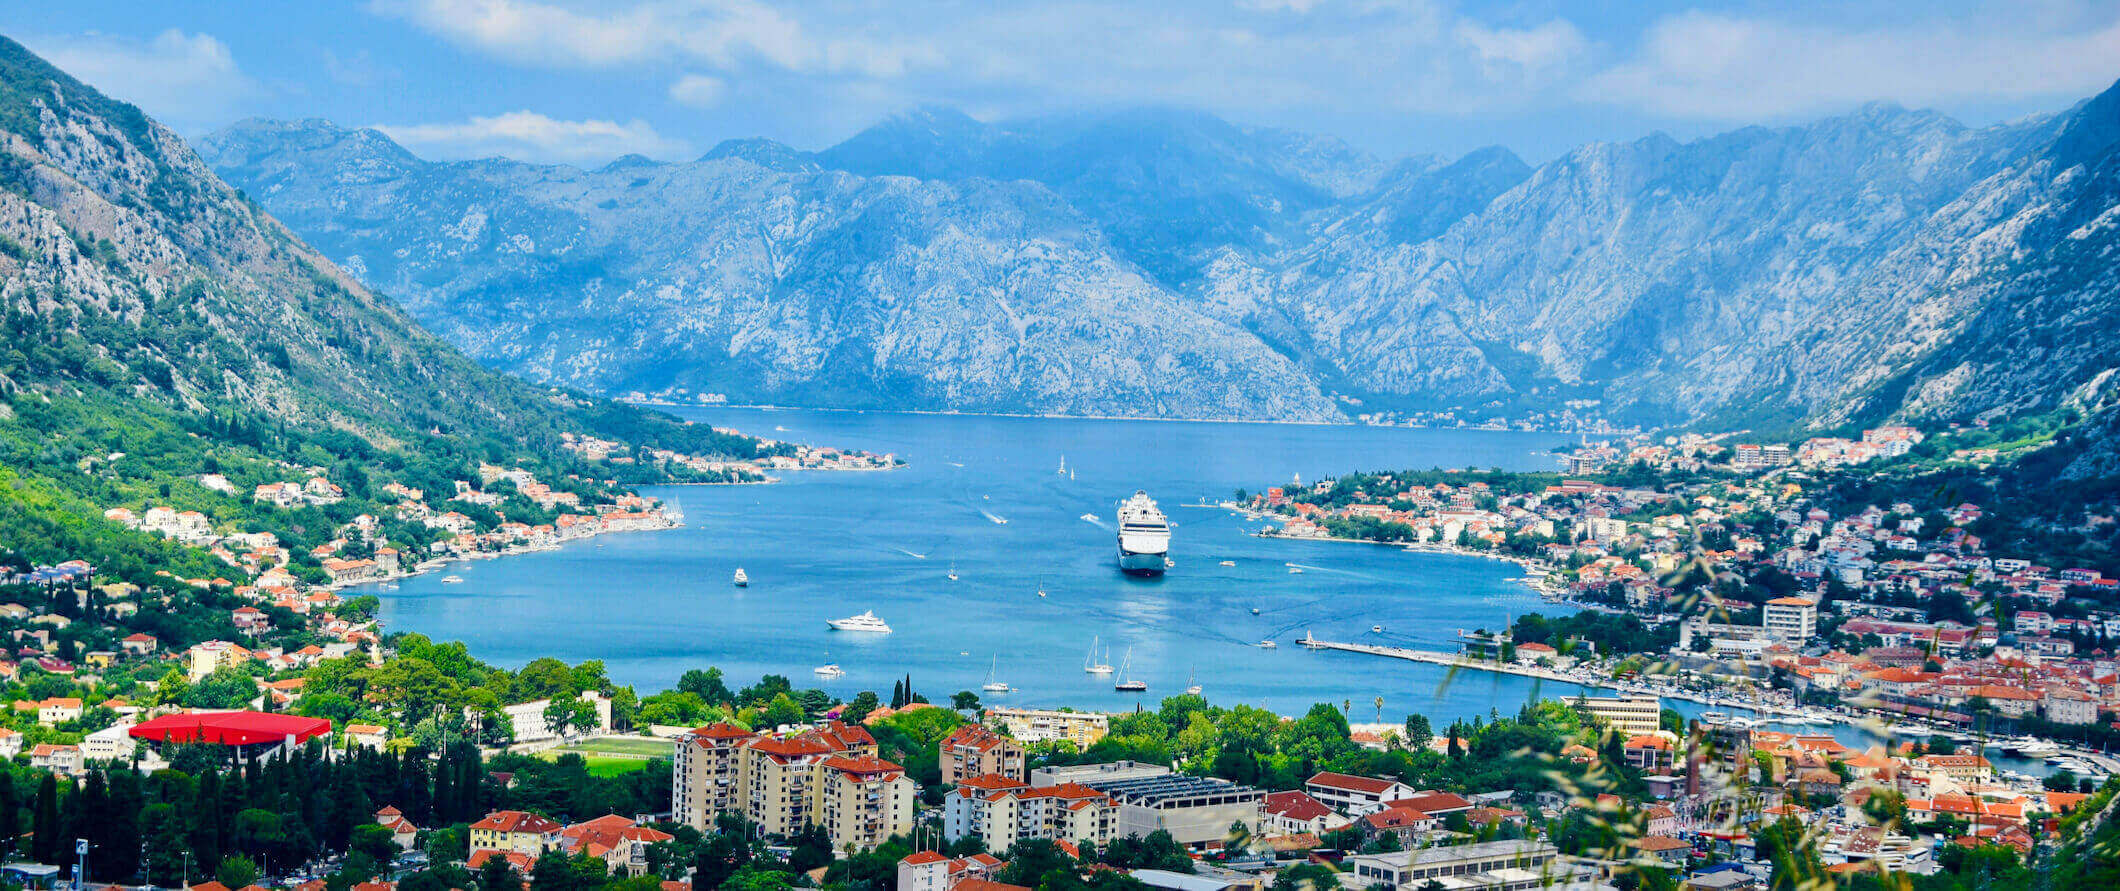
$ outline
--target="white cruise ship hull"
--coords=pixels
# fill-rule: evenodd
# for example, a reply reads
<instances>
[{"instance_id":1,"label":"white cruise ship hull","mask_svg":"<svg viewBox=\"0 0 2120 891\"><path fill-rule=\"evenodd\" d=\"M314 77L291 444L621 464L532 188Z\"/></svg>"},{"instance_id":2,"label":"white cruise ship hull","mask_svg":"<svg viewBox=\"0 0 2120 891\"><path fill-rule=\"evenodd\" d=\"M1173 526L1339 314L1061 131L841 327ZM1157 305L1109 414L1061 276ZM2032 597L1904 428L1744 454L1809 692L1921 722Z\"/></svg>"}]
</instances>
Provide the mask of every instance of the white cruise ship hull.
<instances>
[{"instance_id":1,"label":"white cruise ship hull","mask_svg":"<svg viewBox=\"0 0 2120 891\"><path fill-rule=\"evenodd\" d=\"M1118 557L1119 567L1128 574L1149 576L1162 575L1166 567L1164 553L1129 553L1122 550Z\"/></svg>"}]
</instances>

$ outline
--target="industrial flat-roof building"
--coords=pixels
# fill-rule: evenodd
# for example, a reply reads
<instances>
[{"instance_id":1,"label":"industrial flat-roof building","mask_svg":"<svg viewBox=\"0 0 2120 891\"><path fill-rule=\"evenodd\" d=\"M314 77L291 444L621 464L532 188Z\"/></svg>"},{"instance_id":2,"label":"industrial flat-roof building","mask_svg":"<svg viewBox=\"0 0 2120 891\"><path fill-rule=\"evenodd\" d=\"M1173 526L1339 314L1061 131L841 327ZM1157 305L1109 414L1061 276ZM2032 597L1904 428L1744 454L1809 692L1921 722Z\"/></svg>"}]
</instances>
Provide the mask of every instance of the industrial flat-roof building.
<instances>
[{"instance_id":1,"label":"industrial flat-roof building","mask_svg":"<svg viewBox=\"0 0 2120 891\"><path fill-rule=\"evenodd\" d=\"M1355 877L1350 886L1370 888L1381 886L1396 891L1417 891L1432 881L1448 891L1531 891L1543 888L1590 888L1598 883L1595 869L1572 867L1558 862L1558 852L1554 845L1527 840L1506 840L1451 846L1441 846L1353 857L1348 860Z\"/></svg>"},{"instance_id":2,"label":"industrial flat-roof building","mask_svg":"<svg viewBox=\"0 0 2120 891\"><path fill-rule=\"evenodd\" d=\"M1147 836L1159 830L1167 831L1180 844L1193 851L1219 850L1228 839L1232 824L1258 825L1265 792L1223 780L1164 772L1158 775L1107 778L1074 776L1068 779L1109 795L1118 808L1115 837Z\"/></svg>"}]
</instances>

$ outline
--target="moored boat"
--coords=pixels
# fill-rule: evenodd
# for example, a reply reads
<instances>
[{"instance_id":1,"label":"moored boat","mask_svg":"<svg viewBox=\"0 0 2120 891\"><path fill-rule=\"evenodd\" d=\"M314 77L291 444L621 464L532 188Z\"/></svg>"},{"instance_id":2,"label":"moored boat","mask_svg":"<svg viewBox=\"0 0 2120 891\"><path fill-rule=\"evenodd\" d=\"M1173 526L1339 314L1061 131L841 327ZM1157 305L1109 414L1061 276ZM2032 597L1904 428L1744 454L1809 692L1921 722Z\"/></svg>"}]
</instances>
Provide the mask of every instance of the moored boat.
<instances>
[{"instance_id":1,"label":"moored boat","mask_svg":"<svg viewBox=\"0 0 2120 891\"><path fill-rule=\"evenodd\" d=\"M840 619L828 620L828 626L835 630L887 634L893 629L869 610L860 614Z\"/></svg>"}]
</instances>

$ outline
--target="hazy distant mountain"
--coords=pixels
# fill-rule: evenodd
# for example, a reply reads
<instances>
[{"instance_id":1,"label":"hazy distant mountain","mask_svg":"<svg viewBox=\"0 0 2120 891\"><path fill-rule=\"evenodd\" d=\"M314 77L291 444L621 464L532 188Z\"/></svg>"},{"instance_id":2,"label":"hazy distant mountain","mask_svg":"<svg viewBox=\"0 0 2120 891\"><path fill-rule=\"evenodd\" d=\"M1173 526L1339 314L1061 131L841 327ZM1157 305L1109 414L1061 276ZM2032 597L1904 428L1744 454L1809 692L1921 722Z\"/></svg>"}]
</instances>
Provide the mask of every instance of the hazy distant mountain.
<instances>
[{"instance_id":1,"label":"hazy distant mountain","mask_svg":"<svg viewBox=\"0 0 2120 891\"><path fill-rule=\"evenodd\" d=\"M728 146L692 163L615 165L592 171L497 161L403 165L403 151L374 132L310 123L246 122L202 143L219 168L361 278L402 298L415 314L481 358L512 371L612 391L724 393L735 399L808 404L1151 416L1325 419L1334 408L1296 363L1160 285L1113 249L1098 227L1054 191L1035 182L862 176L824 168L764 142Z\"/></svg>"},{"instance_id":2,"label":"hazy distant mountain","mask_svg":"<svg viewBox=\"0 0 2120 891\"><path fill-rule=\"evenodd\" d=\"M1175 416L1317 418L1375 408L1529 412L1584 399L1621 418L1742 425L2025 410L2057 405L2120 360L2092 333L2113 320L2116 96L2112 91L2063 114L1983 128L1882 104L1796 128L1747 128L1685 144L1662 135L1584 147L1534 169L1503 149L1384 163L1331 140L1236 126L1197 112L1144 110L987 124L945 109L896 116L820 153L755 140L727 143L690 164L618 163L593 172L499 161L421 163L378 134L312 123L244 122L203 142L210 163L327 253L489 363L610 391L722 391L734 398L817 404Z\"/></svg>"}]
</instances>

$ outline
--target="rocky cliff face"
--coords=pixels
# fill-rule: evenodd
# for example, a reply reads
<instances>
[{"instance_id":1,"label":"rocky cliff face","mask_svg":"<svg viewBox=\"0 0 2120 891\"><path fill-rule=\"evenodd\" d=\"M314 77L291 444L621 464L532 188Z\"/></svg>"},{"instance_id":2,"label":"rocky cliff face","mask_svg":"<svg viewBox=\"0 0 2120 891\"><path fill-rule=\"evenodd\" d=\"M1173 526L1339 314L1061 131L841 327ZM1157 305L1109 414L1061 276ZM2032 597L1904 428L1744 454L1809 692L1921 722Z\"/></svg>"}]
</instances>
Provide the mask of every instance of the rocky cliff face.
<instances>
[{"instance_id":1,"label":"rocky cliff face","mask_svg":"<svg viewBox=\"0 0 2120 891\"><path fill-rule=\"evenodd\" d=\"M2029 411L2066 403L2117 361L2094 331L2112 320L2116 95L2111 92L2059 115L1975 129L1935 114L1879 105L1798 128L1749 128L1685 144L1662 136L1585 147L1535 169L1501 149L1387 165L1328 140L1234 126L1200 114L1146 111L991 124L936 110L895 118L819 154L743 140L684 165L622 160L595 172L506 162L422 163L377 134L312 123L246 122L205 141L204 156L319 247L490 364L601 389L813 404L1200 417L1326 418L1361 407L1513 414L1593 401L1603 414L1656 423L1764 426Z\"/></svg>"}]
</instances>

